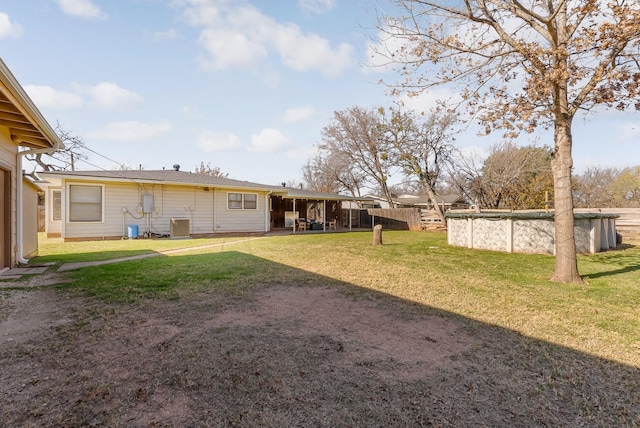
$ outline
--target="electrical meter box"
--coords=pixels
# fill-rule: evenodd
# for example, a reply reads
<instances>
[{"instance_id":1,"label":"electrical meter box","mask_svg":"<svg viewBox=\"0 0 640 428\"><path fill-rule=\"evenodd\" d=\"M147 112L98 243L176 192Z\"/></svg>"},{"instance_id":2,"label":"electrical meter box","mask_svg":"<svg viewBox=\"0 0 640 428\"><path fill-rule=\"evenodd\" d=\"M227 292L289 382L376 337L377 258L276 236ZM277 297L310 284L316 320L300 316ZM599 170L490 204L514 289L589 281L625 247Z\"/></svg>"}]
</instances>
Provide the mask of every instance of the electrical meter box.
<instances>
[{"instance_id":1,"label":"electrical meter box","mask_svg":"<svg viewBox=\"0 0 640 428\"><path fill-rule=\"evenodd\" d=\"M153 195L151 194L144 194L143 197L143 212L146 213L152 213L153 211Z\"/></svg>"}]
</instances>

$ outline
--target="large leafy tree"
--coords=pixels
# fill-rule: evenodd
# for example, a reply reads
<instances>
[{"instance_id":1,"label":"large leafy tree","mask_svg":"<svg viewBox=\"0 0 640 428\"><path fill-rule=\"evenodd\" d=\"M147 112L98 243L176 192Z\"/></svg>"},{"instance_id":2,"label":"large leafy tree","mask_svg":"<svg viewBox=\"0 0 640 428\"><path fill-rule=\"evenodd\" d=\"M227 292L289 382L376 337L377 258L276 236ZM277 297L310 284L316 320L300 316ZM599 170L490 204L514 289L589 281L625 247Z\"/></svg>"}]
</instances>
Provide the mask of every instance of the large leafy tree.
<instances>
[{"instance_id":1,"label":"large leafy tree","mask_svg":"<svg viewBox=\"0 0 640 428\"><path fill-rule=\"evenodd\" d=\"M611 190L614 195L614 199L616 206L623 207L640 207L640 166L636 166L634 167L628 167L623 169L611 185Z\"/></svg>"},{"instance_id":2,"label":"large leafy tree","mask_svg":"<svg viewBox=\"0 0 640 428\"><path fill-rule=\"evenodd\" d=\"M546 148L533 146L534 145L519 147L509 141L492 147L489 155L485 160L480 174L472 184L472 188L484 207L491 208L526 209L539 209L545 206L546 196L553 193L553 180L549 163L550 157L550 150Z\"/></svg>"},{"instance_id":3,"label":"large leafy tree","mask_svg":"<svg viewBox=\"0 0 640 428\"><path fill-rule=\"evenodd\" d=\"M462 85L460 90L470 110L479 120L487 132L497 129L505 130L510 137L522 131L532 132L539 126L553 128L554 140L551 162L554 180L556 263L551 280L562 282L581 282L577 266L572 197L572 124L577 112L594 109L598 105L622 110L630 106L640 107L640 5L639 1L613 0L605 2L593 0L463 0L456 2L441 0L389 0L399 8L398 16L381 16L380 29L388 38L377 51L399 66L403 79L396 87L411 94L420 93L435 85L458 83Z\"/></svg>"}]
</instances>

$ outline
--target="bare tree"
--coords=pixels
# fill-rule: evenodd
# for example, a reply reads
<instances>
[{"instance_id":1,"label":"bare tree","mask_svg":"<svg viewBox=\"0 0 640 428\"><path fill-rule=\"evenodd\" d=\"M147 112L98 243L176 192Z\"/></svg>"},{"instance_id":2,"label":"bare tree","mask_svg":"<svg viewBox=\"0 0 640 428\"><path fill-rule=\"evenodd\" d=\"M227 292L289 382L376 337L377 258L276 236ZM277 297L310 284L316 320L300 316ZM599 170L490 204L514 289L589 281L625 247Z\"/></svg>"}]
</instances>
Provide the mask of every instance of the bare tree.
<instances>
[{"instance_id":1,"label":"bare tree","mask_svg":"<svg viewBox=\"0 0 640 428\"><path fill-rule=\"evenodd\" d=\"M455 113L435 109L427 114L419 114L394 110L390 111L391 118L382 123L388 123L387 133L394 151L393 157L402 169L406 177L415 178L423 192L428 196L437 214L445 225L445 218L436 198L436 188L441 178L442 171L450 160L454 150L453 144L455 131L453 127L457 122L457 117ZM384 114L383 109L379 110Z\"/></svg>"},{"instance_id":2,"label":"bare tree","mask_svg":"<svg viewBox=\"0 0 640 428\"><path fill-rule=\"evenodd\" d=\"M396 183L390 186L390 190L393 195L400 195L404 194L419 195L425 193L420 183L416 180L405 180L399 183Z\"/></svg>"},{"instance_id":3,"label":"bare tree","mask_svg":"<svg viewBox=\"0 0 640 428\"><path fill-rule=\"evenodd\" d=\"M334 112L334 116L330 124L322 130L322 141L319 146L328 156L328 160L334 159L342 162L352 170L373 181L380 188L382 195L389 203L393 204L392 197L387 183L394 165L390 157L392 147L384 134L386 127L381 126L381 117L376 110L353 107L346 110Z\"/></svg>"},{"instance_id":4,"label":"bare tree","mask_svg":"<svg viewBox=\"0 0 640 428\"><path fill-rule=\"evenodd\" d=\"M334 193L346 192L355 197L362 197L362 190L366 182L366 178L362 172L350 165L349 160L343 156L340 152L331 152L324 150L320 150L318 154L307 162L302 168L303 178L307 188L314 191Z\"/></svg>"},{"instance_id":5,"label":"bare tree","mask_svg":"<svg viewBox=\"0 0 640 428\"><path fill-rule=\"evenodd\" d=\"M531 132L540 126L554 129L554 143L551 162L554 180L556 262L552 280L559 282L582 282L577 266L572 195L572 122L578 111L588 111L597 105L622 109L631 106L640 107L640 5L637 1L613 0L606 2L587 0L514 1L510 0L465 0L458 2L431 0L391 0L400 8L400 17L380 17L380 30L390 38L377 52L389 58L390 64L398 64L404 79L395 88L415 95L435 85L458 83L462 85L461 92L471 113L480 120L487 133L494 129L503 129L511 137L522 131ZM402 42L400 48L390 48L398 41Z\"/></svg>"},{"instance_id":6,"label":"bare tree","mask_svg":"<svg viewBox=\"0 0 640 428\"><path fill-rule=\"evenodd\" d=\"M27 159L35 163L34 169L31 174L35 174L36 170L46 171L67 170L75 170L77 161L84 161L88 159L86 152L88 150L83 140L77 136L64 129L58 121L55 126L54 130L63 143L65 148L52 153L43 153L27 155Z\"/></svg>"},{"instance_id":7,"label":"bare tree","mask_svg":"<svg viewBox=\"0 0 640 428\"><path fill-rule=\"evenodd\" d=\"M209 162L205 165L203 161L201 161L200 165L196 167L194 173L199 174L208 175L216 177L220 177L224 178L228 177L228 173L223 173L219 167L211 167Z\"/></svg>"},{"instance_id":8,"label":"bare tree","mask_svg":"<svg viewBox=\"0 0 640 428\"><path fill-rule=\"evenodd\" d=\"M583 172L575 176L574 185L574 199L576 207L588 208L605 207L615 207L619 205L616 197L615 197L613 184L620 175L622 171L618 168L609 168L589 167Z\"/></svg>"}]
</instances>

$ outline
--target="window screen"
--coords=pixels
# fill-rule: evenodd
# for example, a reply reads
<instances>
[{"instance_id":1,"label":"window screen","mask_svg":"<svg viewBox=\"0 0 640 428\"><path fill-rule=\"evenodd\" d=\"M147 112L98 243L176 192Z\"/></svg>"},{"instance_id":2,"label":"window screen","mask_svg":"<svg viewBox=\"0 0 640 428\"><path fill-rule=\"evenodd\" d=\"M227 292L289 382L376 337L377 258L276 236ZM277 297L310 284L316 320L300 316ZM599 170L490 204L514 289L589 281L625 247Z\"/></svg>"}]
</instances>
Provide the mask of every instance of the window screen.
<instances>
[{"instance_id":1,"label":"window screen","mask_svg":"<svg viewBox=\"0 0 640 428\"><path fill-rule=\"evenodd\" d=\"M69 188L69 221L74 222L95 222L102 221L102 186L96 186L70 185Z\"/></svg>"}]
</instances>

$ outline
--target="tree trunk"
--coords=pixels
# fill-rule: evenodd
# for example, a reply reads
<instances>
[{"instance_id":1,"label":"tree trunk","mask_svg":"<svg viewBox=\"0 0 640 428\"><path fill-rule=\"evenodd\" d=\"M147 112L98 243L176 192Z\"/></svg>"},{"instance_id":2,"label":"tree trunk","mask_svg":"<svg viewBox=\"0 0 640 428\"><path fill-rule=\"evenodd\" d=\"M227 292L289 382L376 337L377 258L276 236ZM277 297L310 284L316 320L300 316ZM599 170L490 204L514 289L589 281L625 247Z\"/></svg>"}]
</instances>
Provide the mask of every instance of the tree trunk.
<instances>
[{"instance_id":1,"label":"tree trunk","mask_svg":"<svg viewBox=\"0 0 640 428\"><path fill-rule=\"evenodd\" d=\"M442 223L446 228L446 220L443 212L441 208L439 207L437 199L435 193L431 187L430 184L426 183L423 182L423 186L426 191L429 198L433 206L436 213L442 222Z\"/></svg>"},{"instance_id":2,"label":"tree trunk","mask_svg":"<svg viewBox=\"0 0 640 428\"><path fill-rule=\"evenodd\" d=\"M571 184L572 154L572 140L570 119L556 121L555 142L555 149L551 163L554 180L554 192L555 218L554 222L555 232L555 271L550 281L566 283L581 283L582 281L578 271L574 230L574 223L573 200Z\"/></svg>"},{"instance_id":3,"label":"tree trunk","mask_svg":"<svg viewBox=\"0 0 640 428\"><path fill-rule=\"evenodd\" d=\"M373 230L373 244L374 246L378 245L382 245L382 225L376 225Z\"/></svg>"}]
</instances>

